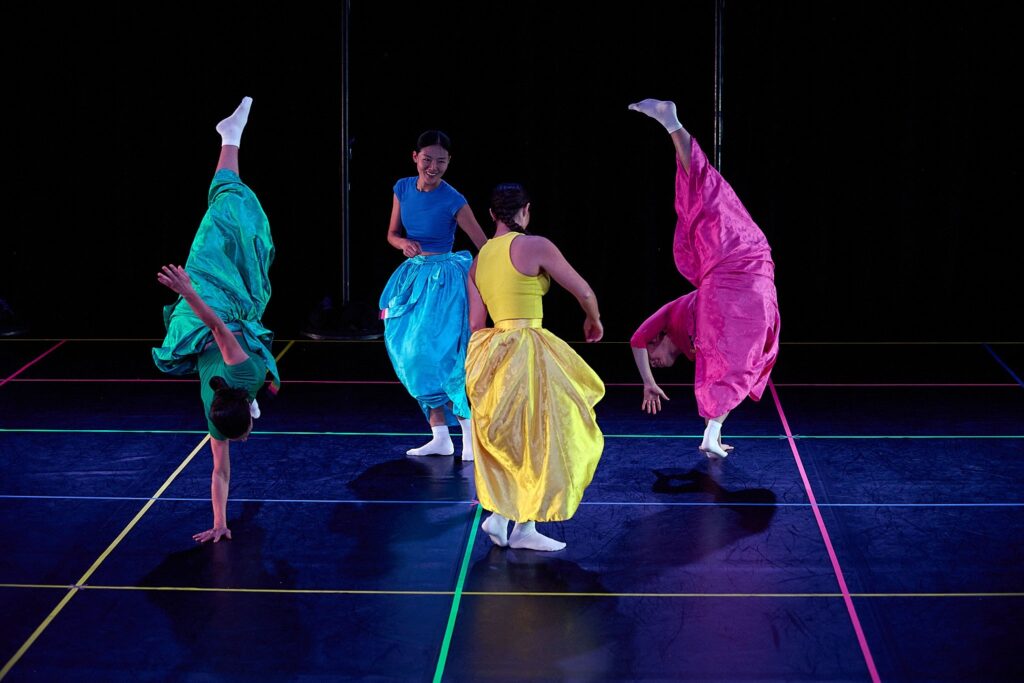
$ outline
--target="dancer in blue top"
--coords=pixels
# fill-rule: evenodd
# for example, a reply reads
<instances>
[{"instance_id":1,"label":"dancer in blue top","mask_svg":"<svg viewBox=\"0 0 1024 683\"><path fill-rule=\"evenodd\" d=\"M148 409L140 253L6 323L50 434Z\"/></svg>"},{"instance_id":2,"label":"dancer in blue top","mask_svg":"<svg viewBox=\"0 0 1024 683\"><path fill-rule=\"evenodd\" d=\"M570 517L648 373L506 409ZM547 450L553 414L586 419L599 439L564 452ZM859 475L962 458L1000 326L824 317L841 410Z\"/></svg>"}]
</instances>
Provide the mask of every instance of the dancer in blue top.
<instances>
[{"instance_id":1,"label":"dancer in blue top","mask_svg":"<svg viewBox=\"0 0 1024 683\"><path fill-rule=\"evenodd\" d=\"M432 439L424 445L407 451L408 455L452 455L455 449L447 428L459 423L463 435L462 460L473 460L470 412L465 386L465 355L469 336L467 279L472 257L467 251L452 253L456 226L462 228L478 249L486 242L486 237L465 198L442 178L450 162L451 140L441 131L425 131L419 138L412 156L418 175L399 180L394 187L394 196L387 240L407 258L391 276L380 298L381 317L385 320L385 341L388 353L399 379L420 405L431 427Z\"/></svg>"}]
</instances>

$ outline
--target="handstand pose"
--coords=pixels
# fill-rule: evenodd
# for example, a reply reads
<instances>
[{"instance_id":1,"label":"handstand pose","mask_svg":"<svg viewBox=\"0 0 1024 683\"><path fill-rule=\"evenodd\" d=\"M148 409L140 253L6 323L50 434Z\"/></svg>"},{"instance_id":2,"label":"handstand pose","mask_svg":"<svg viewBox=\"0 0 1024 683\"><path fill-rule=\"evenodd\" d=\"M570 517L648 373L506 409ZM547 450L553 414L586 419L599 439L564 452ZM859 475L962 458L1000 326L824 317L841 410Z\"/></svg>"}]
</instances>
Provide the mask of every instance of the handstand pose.
<instances>
[{"instance_id":1,"label":"handstand pose","mask_svg":"<svg viewBox=\"0 0 1024 683\"><path fill-rule=\"evenodd\" d=\"M669 367L682 354L695 361L695 391L699 413L707 422L700 448L709 457L725 458L731 447L721 444L722 422L745 397L760 400L777 356L780 324L771 251L765 237L729 185L711 165L698 144L678 121L674 102L648 99L628 106L660 122L670 134L677 157L675 207L678 216L672 250L678 271L698 289L662 307L641 325L629 342L645 387L642 409L654 415L661 409L661 399L669 399L653 378L651 367Z\"/></svg>"},{"instance_id":2,"label":"handstand pose","mask_svg":"<svg viewBox=\"0 0 1024 683\"><path fill-rule=\"evenodd\" d=\"M229 442L246 440L252 428L254 419L260 415L255 393L263 386L269 370L274 379L273 392L280 382L274 358L270 350L273 334L260 323L271 294L268 272L275 253L268 221L254 193L240 180L238 160L240 138L247 120L252 100L246 96L233 114L215 126L222 139L219 161L209 192L209 206L195 237L185 266L165 265L157 275L158 282L180 295L176 302L163 310L167 333L161 347L152 349L156 367L172 375L199 374L201 397L211 439L213 466L211 489L214 527L192 536L197 542L218 541L232 536L225 517L230 478Z\"/></svg>"}]
</instances>

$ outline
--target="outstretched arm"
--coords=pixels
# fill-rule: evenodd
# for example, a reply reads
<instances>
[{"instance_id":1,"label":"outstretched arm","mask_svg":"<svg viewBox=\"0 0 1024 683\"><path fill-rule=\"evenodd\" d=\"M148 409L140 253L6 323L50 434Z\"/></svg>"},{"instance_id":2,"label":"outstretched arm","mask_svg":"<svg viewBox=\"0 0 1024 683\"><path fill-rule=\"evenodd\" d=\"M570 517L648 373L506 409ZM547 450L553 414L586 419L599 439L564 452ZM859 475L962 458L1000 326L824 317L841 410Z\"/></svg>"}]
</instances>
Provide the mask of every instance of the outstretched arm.
<instances>
[{"instance_id":1,"label":"outstretched arm","mask_svg":"<svg viewBox=\"0 0 1024 683\"><path fill-rule=\"evenodd\" d=\"M393 205L389 224L387 240L394 247L402 251L405 256L410 258L422 252L418 242L408 239L403 234L403 227L401 221L400 204L397 196L393 196Z\"/></svg>"},{"instance_id":2,"label":"outstretched arm","mask_svg":"<svg viewBox=\"0 0 1024 683\"><path fill-rule=\"evenodd\" d=\"M476 247L478 251L488 239L479 224L469 205L465 204L460 208L455 217L458 225L469 237Z\"/></svg>"},{"instance_id":3,"label":"outstretched arm","mask_svg":"<svg viewBox=\"0 0 1024 683\"><path fill-rule=\"evenodd\" d=\"M651 368L647 349L633 347L632 350L635 362L640 373L644 386L644 396L642 404L642 410L651 414L657 414L661 409L661 399L670 400L654 380Z\"/></svg>"},{"instance_id":4,"label":"outstretched arm","mask_svg":"<svg viewBox=\"0 0 1024 683\"><path fill-rule=\"evenodd\" d=\"M208 541L218 542L223 536L231 541L231 530L227 527L226 514L226 508L228 497L230 478L229 442L216 439L211 436L211 448L213 455L213 469L211 481L211 498L213 510L213 528L193 535L193 539L200 543Z\"/></svg>"},{"instance_id":5,"label":"outstretched arm","mask_svg":"<svg viewBox=\"0 0 1024 683\"><path fill-rule=\"evenodd\" d=\"M661 399L669 400L667 396L657 384L653 377L647 345L664 336L668 325L670 312L674 302L670 302L662 307L642 323L630 339L630 344L634 359L644 385L644 396L641 409L653 415L661 410Z\"/></svg>"},{"instance_id":6,"label":"outstretched arm","mask_svg":"<svg viewBox=\"0 0 1024 683\"><path fill-rule=\"evenodd\" d=\"M475 283L476 261L475 259L469 271L468 282L469 314L469 323L471 333L486 327L488 313L479 291Z\"/></svg>"},{"instance_id":7,"label":"outstretched arm","mask_svg":"<svg viewBox=\"0 0 1024 683\"><path fill-rule=\"evenodd\" d=\"M576 298L586 315L584 326L585 341L597 342L604 336L596 296L588 284L568 262L555 245L545 238L535 236L530 239L536 264Z\"/></svg>"},{"instance_id":8,"label":"outstretched arm","mask_svg":"<svg viewBox=\"0 0 1024 683\"><path fill-rule=\"evenodd\" d=\"M157 274L157 278L160 283L182 296L202 322L212 331L216 342L224 360L227 365L236 365L246 361L250 356L243 350L234 335L220 318L202 299L194 289L187 273L184 268L180 266L167 265L162 267L161 272Z\"/></svg>"}]
</instances>

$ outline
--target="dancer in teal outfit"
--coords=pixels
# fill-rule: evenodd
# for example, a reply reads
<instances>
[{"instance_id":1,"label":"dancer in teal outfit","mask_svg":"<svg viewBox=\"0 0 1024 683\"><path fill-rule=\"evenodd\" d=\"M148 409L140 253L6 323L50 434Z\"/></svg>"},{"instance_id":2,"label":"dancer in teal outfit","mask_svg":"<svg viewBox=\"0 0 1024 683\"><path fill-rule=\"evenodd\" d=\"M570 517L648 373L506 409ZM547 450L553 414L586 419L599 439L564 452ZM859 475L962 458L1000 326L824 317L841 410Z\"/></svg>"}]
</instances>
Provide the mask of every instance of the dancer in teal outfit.
<instances>
[{"instance_id":1,"label":"dancer in teal outfit","mask_svg":"<svg viewBox=\"0 0 1024 683\"><path fill-rule=\"evenodd\" d=\"M164 372L175 375L200 374L201 399L211 439L213 466L211 489L213 528L193 535L196 542L217 541L232 536L225 517L230 478L229 442L246 440L260 411L255 394L264 384L269 370L273 378L271 391L275 392L281 381L270 349L273 334L260 323L271 294L268 272L275 254L269 223L254 193L240 180L238 160L240 138L247 120L252 100L246 96L233 114L215 126L222 139L220 156L209 194L209 206L195 237L185 268L168 264L156 275L159 282L179 295L177 301L163 309L167 333L162 345L152 350L155 364Z\"/></svg>"},{"instance_id":2,"label":"dancer in teal outfit","mask_svg":"<svg viewBox=\"0 0 1024 683\"><path fill-rule=\"evenodd\" d=\"M486 238L465 198L442 178L449 164L451 143L447 135L439 131L427 131L420 135L412 156L418 175L401 179L395 184L392 210L387 241L407 257L390 278L380 298L381 315L385 323L385 344L398 378L420 405L431 427L432 438L426 445L406 451L408 455L453 455L454 449L448 427L459 423L463 436L462 461L473 460L470 412L465 385L465 357L469 337L467 279L472 257L467 251L451 253L456 226L464 231L478 249L486 242Z\"/></svg>"}]
</instances>

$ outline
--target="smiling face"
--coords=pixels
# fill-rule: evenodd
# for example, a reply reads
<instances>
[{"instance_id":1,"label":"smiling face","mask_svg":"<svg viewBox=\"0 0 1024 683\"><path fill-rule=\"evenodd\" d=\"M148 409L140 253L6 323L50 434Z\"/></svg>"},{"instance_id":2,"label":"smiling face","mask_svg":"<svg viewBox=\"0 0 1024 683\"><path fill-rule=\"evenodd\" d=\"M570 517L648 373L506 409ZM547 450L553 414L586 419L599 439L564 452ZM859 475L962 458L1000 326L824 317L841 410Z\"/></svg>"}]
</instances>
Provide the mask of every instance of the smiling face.
<instances>
[{"instance_id":1,"label":"smiling face","mask_svg":"<svg viewBox=\"0 0 1024 683\"><path fill-rule=\"evenodd\" d=\"M417 168L418 176L417 189L424 191L434 190L439 184L448 166L450 158L449 152L439 145L428 145L417 152L413 152L412 158Z\"/></svg>"}]
</instances>

